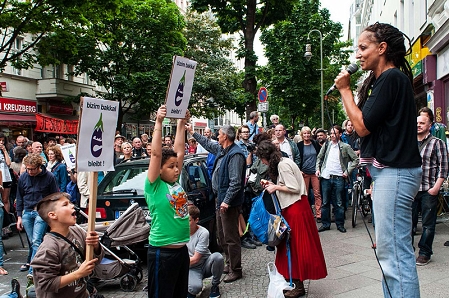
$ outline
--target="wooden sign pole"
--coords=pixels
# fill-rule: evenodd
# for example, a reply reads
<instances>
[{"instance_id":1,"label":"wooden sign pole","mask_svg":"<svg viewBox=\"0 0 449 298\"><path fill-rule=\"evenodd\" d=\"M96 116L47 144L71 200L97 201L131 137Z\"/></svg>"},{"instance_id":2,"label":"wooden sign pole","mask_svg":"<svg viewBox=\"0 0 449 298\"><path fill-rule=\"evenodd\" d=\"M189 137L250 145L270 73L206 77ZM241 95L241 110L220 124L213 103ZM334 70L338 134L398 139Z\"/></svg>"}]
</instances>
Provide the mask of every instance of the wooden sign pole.
<instances>
[{"instance_id":1,"label":"wooden sign pole","mask_svg":"<svg viewBox=\"0 0 449 298\"><path fill-rule=\"evenodd\" d=\"M90 172L88 181L90 196L89 194L88 215L88 228L87 233L92 232L90 231L95 231L96 215L97 196L98 172ZM86 260L89 261L93 259L94 249L92 245L86 245Z\"/></svg>"}]
</instances>

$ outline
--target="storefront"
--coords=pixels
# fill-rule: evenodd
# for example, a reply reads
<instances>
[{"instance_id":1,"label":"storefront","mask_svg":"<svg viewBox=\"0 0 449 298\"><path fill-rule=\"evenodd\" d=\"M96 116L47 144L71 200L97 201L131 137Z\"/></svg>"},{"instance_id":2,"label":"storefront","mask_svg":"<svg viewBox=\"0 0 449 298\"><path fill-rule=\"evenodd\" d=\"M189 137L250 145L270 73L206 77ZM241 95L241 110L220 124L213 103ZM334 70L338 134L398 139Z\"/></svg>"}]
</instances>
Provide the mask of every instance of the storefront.
<instances>
[{"instance_id":1,"label":"storefront","mask_svg":"<svg viewBox=\"0 0 449 298\"><path fill-rule=\"evenodd\" d=\"M23 100L10 98L0 97L0 131L4 134L11 139L15 139L18 135L23 135L28 138L33 140L33 133L36 122L37 105L36 101Z\"/></svg>"}]
</instances>

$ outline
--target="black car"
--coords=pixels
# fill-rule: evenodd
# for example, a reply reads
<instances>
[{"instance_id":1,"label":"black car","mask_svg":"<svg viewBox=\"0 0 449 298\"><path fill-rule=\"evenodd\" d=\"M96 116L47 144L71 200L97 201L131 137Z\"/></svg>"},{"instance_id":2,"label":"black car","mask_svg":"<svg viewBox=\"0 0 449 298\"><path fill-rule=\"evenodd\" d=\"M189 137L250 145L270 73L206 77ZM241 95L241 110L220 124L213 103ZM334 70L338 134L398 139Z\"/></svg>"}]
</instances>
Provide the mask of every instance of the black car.
<instances>
[{"instance_id":1,"label":"black car","mask_svg":"<svg viewBox=\"0 0 449 298\"><path fill-rule=\"evenodd\" d=\"M107 173L99 185L97 192L97 204L96 215L97 221L105 221L117 219L133 202L137 202L141 206L148 221L151 225L151 220L144 195L144 187L147 176L148 167L150 159L144 158L121 163L115 166L115 171ZM201 211L199 224L208 229L210 233L210 248L213 252L218 250L216 238L215 204L210 179L207 172L206 161L206 155L186 155L180 175L180 183L187 194L188 200L193 202Z\"/></svg>"}]
</instances>

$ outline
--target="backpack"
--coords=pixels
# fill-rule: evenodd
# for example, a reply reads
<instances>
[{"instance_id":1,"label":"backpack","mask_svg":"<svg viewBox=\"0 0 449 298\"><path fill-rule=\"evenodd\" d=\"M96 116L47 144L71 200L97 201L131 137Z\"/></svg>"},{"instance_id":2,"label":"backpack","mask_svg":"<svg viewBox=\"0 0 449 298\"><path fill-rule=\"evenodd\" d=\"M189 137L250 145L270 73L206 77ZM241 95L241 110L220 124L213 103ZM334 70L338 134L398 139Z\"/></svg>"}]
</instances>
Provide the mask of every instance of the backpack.
<instances>
[{"instance_id":1,"label":"backpack","mask_svg":"<svg viewBox=\"0 0 449 298\"><path fill-rule=\"evenodd\" d=\"M71 181L67 184L66 188L66 192L71 196L71 202L75 204L77 206L79 206L80 198L80 193L77 184L72 181Z\"/></svg>"}]
</instances>

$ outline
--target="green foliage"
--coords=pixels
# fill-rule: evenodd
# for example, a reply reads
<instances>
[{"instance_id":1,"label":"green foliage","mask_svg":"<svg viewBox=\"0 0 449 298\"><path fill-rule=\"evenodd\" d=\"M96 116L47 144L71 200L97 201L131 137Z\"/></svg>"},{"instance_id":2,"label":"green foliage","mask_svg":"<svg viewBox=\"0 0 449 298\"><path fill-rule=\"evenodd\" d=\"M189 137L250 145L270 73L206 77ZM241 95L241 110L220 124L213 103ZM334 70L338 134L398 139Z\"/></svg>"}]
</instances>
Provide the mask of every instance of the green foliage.
<instances>
[{"instance_id":1,"label":"green foliage","mask_svg":"<svg viewBox=\"0 0 449 298\"><path fill-rule=\"evenodd\" d=\"M311 32L314 28L322 33L323 64L324 74L324 93L332 85L335 77L339 72L342 65L348 65L349 51L343 48L350 46L349 42L338 42L342 28L341 24L331 21L329 11L325 9L319 9L319 3L315 1L300 0L294 8L289 18L263 31L261 39L265 46L266 56L269 62L267 66L264 81L270 93L270 114L277 114L281 116L281 120L294 128L297 123L304 123L310 126L321 127L321 80L320 71L321 67L320 54L320 33L316 31ZM304 57L306 43L311 43L313 56L308 62ZM325 115L325 127L329 124Z\"/></svg>"},{"instance_id":2,"label":"green foliage","mask_svg":"<svg viewBox=\"0 0 449 298\"><path fill-rule=\"evenodd\" d=\"M124 1L116 13L102 14L102 18L90 23L77 31L64 33L58 32L46 38L39 49L42 55L42 63L49 62L48 57L54 56L61 62L75 66L74 74L80 74L85 73L99 85L105 88L102 98L119 102L119 126L125 113L133 109L137 117L148 117L149 113L154 111L164 101L172 65L173 55L182 55L186 45L186 40L181 33L185 25L184 20L177 7L173 2L162 0L141 0L139 1ZM65 47L61 42L70 35L70 48Z\"/></svg>"},{"instance_id":3,"label":"green foliage","mask_svg":"<svg viewBox=\"0 0 449 298\"><path fill-rule=\"evenodd\" d=\"M280 21L284 20L291 10L297 0L263 0L259 1L255 0L250 1L242 0L223 1L221 0L191 0L192 8L200 12L204 12L210 9L216 18L219 25L224 33L233 33L240 32L242 38L240 42L240 47L238 51L238 58L245 58L245 75L243 79L243 87L251 96L245 96L247 100L247 113L255 108L257 80L255 75L257 71L257 57L254 52L254 41L257 31L261 28L265 28Z\"/></svg>"},{"instance_id":4,"label":"green foliage","mask_svg":"<svg viewBox=\"0 0 449 298\"><path fill-rule=\"evenodd\" d=\"M103 13L117 10L119 0L94 0L90 1L78 0L18 1L3 0L0 6L0 51L2 54L0 61L0 72L3 72L8 62L18 69L31 68L37 61L36 52L32 49L44 37L54 32L63 32L67 30L70 32L76 32L75 28L84 26L88 23L88 19L93 20ZM24 39L20 50L16 46L16 39L27 35L31 36L31 39ZM66 44L67 50L71 43Z\"/></svg>"},{"instance_id":5,"label":"green foliage","mask_svg":"<svg viewBox=\"0 0 449 298\"><path fill-rule=\"evenodd\" d=\"M208 13L199 14L193 11L189 11L186 16L186 27L184 31L184 35L188 41L186 50L184 56L197 62L194 83L189 108L192 115L213 118L227 110L239 110L239 103L242 99L238 89L242 89L239 83L240 78L236 68L228 57L233 49L233 40L222 36L221 29L214 20L212 15Z\"/></svg>"}]
</instances>

